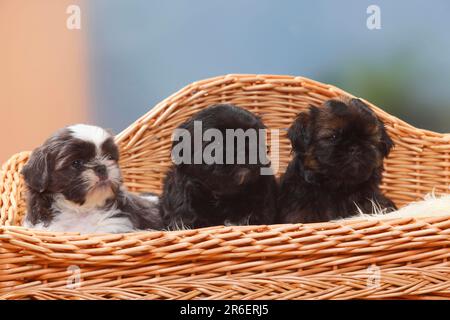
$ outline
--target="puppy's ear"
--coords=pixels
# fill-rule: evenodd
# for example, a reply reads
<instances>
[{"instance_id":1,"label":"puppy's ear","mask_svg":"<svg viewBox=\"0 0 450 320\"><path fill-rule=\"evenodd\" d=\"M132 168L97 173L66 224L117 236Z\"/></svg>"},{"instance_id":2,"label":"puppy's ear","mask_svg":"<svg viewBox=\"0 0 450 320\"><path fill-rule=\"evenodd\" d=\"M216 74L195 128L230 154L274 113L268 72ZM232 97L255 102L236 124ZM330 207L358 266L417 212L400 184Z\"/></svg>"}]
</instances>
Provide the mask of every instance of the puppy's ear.
<instances>
[{"instance_id":1,"label":"puppy's ear","mask_svg":"<svg viewBox=\"0 0 450 320\"><path fill-rule=\"evenodd\" d=\"M50 176L49 175L49 168L48 153L45 147L39 147L33 151L29 160L27 164L23 168L21 173L23 174L26 184L32 189L40 193L44 192L47 188L49 183Z\"/></svg>"},{"instance_id":2,"label":"puppy's ear","mask_svg":"<svg viewBox=\"0 0 450 320\"><path fill-rule=\"evenodd\" d=\"M394 145L393 141L388 134L384 124L380 119L379 122L379 126L381 131L380 146L379 148L385 158L386 157L388 156L391 150Z\"/></svg>"},{"instance_id":3,"label":"puppy's ear","mask_svg":"<svg viewBox=\"0 0 450 320\"><path fill-rule=\"evenodd\" d=\"M365 103L361 100L357 98L353 98L350 100L350 104L353 105L358 108L370 114L375 116L375 114L373 110Z\"/></svg>"},{"instance_id":4,"label":"puppy's ear","mask_svg":"<svg viewBox=\"0 0 450 320\"><path fill-rule=\"evenodd\" d=\"M375 113L369 106L359 99L354 98L350 100L350 103L357 107L361 110L372 116L374 120L378 122L379 129L381 133L380 144L379 148L382 153L384 157L388 156L391 150L394 145L394 143L388 134L386 130L383 122L379 119Z\"/></svg>"},{"instance_id":5,"label":"puppy's ear","mask_svg":"<svg viewBox=\"0 0 450 320\"><path fill-rule=\"evenodd\" d=\"M312 135L313 123L315 116L320 110L314 106L310 106L308 111L303 112L299 113L291 126L288 131L288 137L291 142L293 151L299 153L305 153L306 150Z\"/></svg>"}]
</instances>

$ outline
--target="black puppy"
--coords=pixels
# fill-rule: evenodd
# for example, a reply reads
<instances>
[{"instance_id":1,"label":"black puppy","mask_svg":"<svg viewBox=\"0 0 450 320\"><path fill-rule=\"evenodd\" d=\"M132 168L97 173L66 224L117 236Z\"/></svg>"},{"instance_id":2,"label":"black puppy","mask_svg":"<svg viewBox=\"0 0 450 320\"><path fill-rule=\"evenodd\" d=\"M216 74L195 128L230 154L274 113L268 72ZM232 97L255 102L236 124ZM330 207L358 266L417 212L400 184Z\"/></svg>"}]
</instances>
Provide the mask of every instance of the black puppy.
<instances>
[{"instance_id":1,"label":"black puppy","mask_svg":"<svg viewBox=\"0 0 450 320\"><path fill-rule=\"evenodd\" d=\"M232 105L215 105L207 108L199 112L179 127L172 148L172 158L176 161L165 176L163 191L160 203L160 209L167 229L195 228L219 225L267 224L273 223L276 213L276 182L273 174L261 175L261 168L267 169L271 172L266 153L265 136L258 134L266 128L261 120L250 112ZM215 151L210 153L213 159L204 158L214 146ZM258 151L258 157L252 161L252 153ZM246 133L246 138L238 137L239 133ZM202 140L196 149L194 141Z\"/></svg>"},{"instance_id":2,"label":"black puppy","mask_svg":"<svg viewBox=\"0 0 450 320\"><path fill-rule=\"evenodd\" d=\"M382 179L383 161L393 146L393 142L386 131L383 123L367 105L358 99L352 99L347 102L336 100L328 100L321 109L311 105L308 111L300 113L288 131L288 136L291 142L294 155L285 173L281 179L279 202L280 208L278 221L282 223L302 223L327 221L351 216L357 214L359 209L365 213L372 213L374 205L386 211L390 211L396 209L394 203L382 194L379 188Z\"/></svg>"}]
</instances>

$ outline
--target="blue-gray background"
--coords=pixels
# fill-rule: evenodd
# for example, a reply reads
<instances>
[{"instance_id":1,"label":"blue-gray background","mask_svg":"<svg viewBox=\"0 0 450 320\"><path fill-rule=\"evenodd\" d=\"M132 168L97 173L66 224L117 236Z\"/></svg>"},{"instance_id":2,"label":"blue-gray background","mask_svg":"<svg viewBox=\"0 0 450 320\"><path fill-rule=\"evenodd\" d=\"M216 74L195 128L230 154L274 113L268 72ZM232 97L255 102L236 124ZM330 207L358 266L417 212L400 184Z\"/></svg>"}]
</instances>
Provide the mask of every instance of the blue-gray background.
<instances>
[{"instance_id":1,"label":"blue-gray background","mask_svg":"<svg viewBox=\"0 0 450 320\"><path fill-rule=\"evenodd\" d=\"M347 91L370 100L384 109L417 126L443 132L450 132L450 0L425 1L397 0L366 1L362 0L320 1L231 0L227 1L207 0L96 0L87 2L88 8L86 13L88 33L91 104L95 120L100 125L112 128L117 132L126 127L162 99L191 82L213 76L230 73L252 73L300 75L336 85ZM373 3L381 8L381 30L370 30L366 27L367 7Z\"/></svg>"}]
</instances>

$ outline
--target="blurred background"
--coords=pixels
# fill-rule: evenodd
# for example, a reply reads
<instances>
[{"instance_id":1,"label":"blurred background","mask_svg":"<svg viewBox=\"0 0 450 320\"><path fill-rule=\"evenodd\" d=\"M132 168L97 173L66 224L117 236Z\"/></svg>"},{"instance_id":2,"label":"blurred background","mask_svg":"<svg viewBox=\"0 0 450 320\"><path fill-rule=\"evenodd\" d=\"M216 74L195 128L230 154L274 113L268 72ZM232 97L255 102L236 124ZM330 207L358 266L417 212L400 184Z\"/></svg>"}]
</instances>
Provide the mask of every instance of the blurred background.
<instances>
[{"instance_id":1,"label":"blurred background","mask_svg":"<svg viewBox=\"0 0 450 320\"><path fill-rule=\"evenodd\" d=\"M15 152L32 149L58 128L78 122L97 124L120 132L165 97L193 81L228 73L253 73L301 75L335 85L355 95L363 97L415 126L441 132L450 132L450 2L446 0L423 1L417 0L345 0L341 1L325 0L314 1L234 0L227 1L207 0L97 0L93 1L61 0L0 0L0 162L4 161ZM368 5L377 4L381 10L381 30L369 30L366 25ZM73 12L66 9L73 4L80 8L80 28L71 29L66 26Z\"/></svg>"}]
</instances>

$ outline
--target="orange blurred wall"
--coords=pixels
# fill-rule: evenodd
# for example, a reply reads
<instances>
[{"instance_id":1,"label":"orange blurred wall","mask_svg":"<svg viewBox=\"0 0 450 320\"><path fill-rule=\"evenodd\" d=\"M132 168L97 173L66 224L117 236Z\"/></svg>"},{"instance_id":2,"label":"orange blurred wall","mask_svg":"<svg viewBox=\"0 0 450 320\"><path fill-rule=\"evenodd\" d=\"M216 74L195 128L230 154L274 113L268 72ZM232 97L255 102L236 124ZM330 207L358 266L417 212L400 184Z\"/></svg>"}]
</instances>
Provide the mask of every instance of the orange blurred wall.
<instances>
[{"instance_id":1,"label":"orange blurred wall","mask_svg":"<svg viewBox=\"0 0 450 320\"><path fill-rule=\"evenodd\" d=\"M68 124L86 121L88 117L87 104L87 80L85 40L82 1L48 0L0 0L0 142L0 162L4 162L14 153L31 149L38 145L55 130ZM72 4L79 5L81 9L81 30L69 30L66 26L66 21L69 16L66 12L67 7Z\"/></svg>"}]
</instances>

